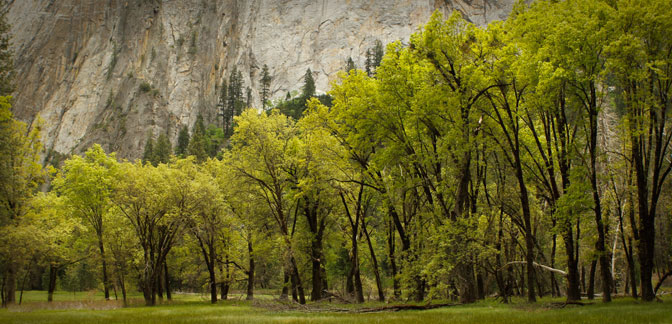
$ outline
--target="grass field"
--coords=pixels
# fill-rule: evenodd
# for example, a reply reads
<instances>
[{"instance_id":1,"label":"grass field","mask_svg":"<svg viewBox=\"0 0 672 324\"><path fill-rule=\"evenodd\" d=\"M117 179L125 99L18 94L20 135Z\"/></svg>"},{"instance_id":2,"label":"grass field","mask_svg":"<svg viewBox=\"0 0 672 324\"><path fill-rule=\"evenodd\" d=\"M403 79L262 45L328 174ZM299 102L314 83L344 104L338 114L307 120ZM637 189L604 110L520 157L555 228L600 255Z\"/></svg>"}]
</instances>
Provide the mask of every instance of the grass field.
<instances>
[{"instance_id":1,"label":"grass field","mask_svg":"<svg viewBox=\"0 0 672 324\"><path fill-rule=\"evenodd\" d=\"M261 296L261 301L228 300L214 305L209 304L206 296L190 294L177 294L173 303L150 307L140 306L139 296L133 296L135 306L123 308L114 301L104 302L99 294L80 293L76 294L60 292L55 296L55 302L49 305L42 301L47 298L44 292L26 292L24 296L24 304L0 311L0 323L271 323L491 323L597 323L601 324L616 323L672 323L672 298L666 298L664 303L642 303L629 298L621 298L610 304L597 303L584 306L568 305L562 309L551 303L559 300L545 299L534 305L525 304L522 300L506 305L491 300L469 305L462 305L422 311L381 312L361 314L326 312L317 311L332 307L342 308L346 306L329 304L318 305L312 304L304 311L274 309L275 302ZM379 306L383 304L367 303L366 307Z\"/></svg>"}]
</instances>

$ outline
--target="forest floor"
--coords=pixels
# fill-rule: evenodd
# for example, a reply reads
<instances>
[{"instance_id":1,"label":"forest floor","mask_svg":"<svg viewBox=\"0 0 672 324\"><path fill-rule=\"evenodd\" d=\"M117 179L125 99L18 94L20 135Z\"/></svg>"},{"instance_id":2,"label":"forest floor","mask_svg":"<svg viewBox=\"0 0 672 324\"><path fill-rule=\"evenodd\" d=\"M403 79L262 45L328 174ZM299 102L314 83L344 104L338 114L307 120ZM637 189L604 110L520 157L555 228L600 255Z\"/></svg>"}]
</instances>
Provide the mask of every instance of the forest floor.
<instances>
[{"instance_id":1,"label":"forest floor","mask_svg":"<svg viewBox=\"0 0 672 324\"><path fill-rule=\"evenodd\" d=\"M123 308L118 301L103 301L100 294L57 292L54 303L46 304L46 292L31 291L24 293L22 305L0 310L0 323L191 323L480 323L568 323L572 324L587 323L672 323L672 297L666 296L662 302L646 303L627 298L617 298L613 303L603 304L598 300L586 305L562 305L562 299L545 298L535 304L527 304L521 299L506 305L494 300L486 300L474 304L449 306L428 310L384 311L368 313L352 313L360 310L390 306L390 304L371 302L359 305L351 305L323 302L301 306L275 300L271 295L259 295L256 301L246 301L239 295L234 295L232 299L211 305L205 295L193 294L175 294L174 301L151 307L142 306L140 295L133 295L131 306Z\"/></svg>"}]
</instances>

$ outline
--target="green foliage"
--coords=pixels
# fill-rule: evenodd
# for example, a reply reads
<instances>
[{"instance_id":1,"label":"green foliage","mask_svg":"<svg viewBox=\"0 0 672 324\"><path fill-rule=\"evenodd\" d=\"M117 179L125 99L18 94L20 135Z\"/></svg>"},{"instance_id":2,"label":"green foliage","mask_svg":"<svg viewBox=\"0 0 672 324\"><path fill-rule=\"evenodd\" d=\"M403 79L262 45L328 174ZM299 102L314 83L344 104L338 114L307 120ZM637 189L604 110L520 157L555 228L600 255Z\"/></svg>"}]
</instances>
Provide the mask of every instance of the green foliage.
<instances>
[{"instance_id":1,"label":"green foliage","mask_svg":"<svg viewBox=\"0 0 672 324\"><path fill-rule=\"evenodd\" d=\"M190 140L189 131L187 126L183 126L180 130L179 135L178 133L177 145L175 148L175 155L179 157L183 157L186 155L188 147Z\"/></svg>"},{"instance_id":2,"label":"green foliage","mask_svg":"<svg viewBox=\"0 0 672 324\"><path fill-rule=\"evenodd\" d=\"M197 161L204 161L208 156L208 139L206 135L206 131L202 115L199 114L195 123L192 130L192 135L188 145L187 150L188 154L195 156Z\"/></svg>"},{"instance_id":3,"label":"green foliage","mask_svg":"<svg viewBox=\"0 0 672 324\"><path fill-rule=\"evenodd\" d=\"M304 75L304 84L302 88L302 96L305 100L311 97L315 94L316 89L312 71L308 68L306 72Z\"/></svg>"},{"instance_id":4,"label":"green foliage","mask_svg":"<svg viewBox=\"0 0 672 324\"><path fill-rule=\"evenodd\" d=\"M358 69L357 68L353 60L352 61L352 57L348 57L348 58L346 61L345 67L344 71L349 72L352 70Z\"/></svg>"},{"instance_id":5,"label":"green foliage","mask_svg":"<svg viewBox=\"0 0 672 324\"><path fill-rule=\"evenodd\" d=\"M145 81L143 81L139 86L138 90L139 89L142 93L149 93L153 88L149 82Z\"/></svg>"},{"instance_id":6,"label":"green foliage","mask_svg":"<svg viewBox=\"0 0 672 324\"><path fill-rule=\"evenodd\" d=\"M262 72L260 81L261 85L261 94L262 110L266 110L267 102L270 98L271 93L270 92L270 86L272 79L272 78L269 72L268 66L265 64L263 65Z\"/></svg>"}]
</instances>

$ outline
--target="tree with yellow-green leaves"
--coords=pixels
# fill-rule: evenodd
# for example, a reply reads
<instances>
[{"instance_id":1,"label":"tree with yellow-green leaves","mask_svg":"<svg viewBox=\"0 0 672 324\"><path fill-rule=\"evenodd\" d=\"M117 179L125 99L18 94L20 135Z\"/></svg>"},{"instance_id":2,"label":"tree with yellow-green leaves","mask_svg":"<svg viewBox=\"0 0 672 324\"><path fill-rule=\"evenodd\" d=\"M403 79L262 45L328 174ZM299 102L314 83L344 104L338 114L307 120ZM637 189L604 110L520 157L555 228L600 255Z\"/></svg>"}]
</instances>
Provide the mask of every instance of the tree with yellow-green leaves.
<instances>
[{"instance_id":1,"label":"tree with yellow-green leaves","mask_svg":"<svg viewBox=\"0 0 672 324\"><path fill-rule=\"evenodd\" d=\"M54 190L64 197L65 203L72 209L74 214L83 219L94 231L96 236L102 264L102 274L105 299L109 299L108 257L106 255L104 241L106 219L112 205L111 197L114 182L118 176L119 166L114 153L107 155L100 145L94 145L82 156L76 155L66 161L53 182Z\"/></svg>"},{"instance_id":2,"label":"tree with yellow-green leaves","mask_svg":"<svg viewBox=\"0 0 672 324\"><path fill-rule=\"evenodd\" d=\"M12 238L19 224L27 211L28 204L45 177L40 160L42 145L40 137L41 124L39 116L30 128L24 123L14 119L11 110L11 97L0 97L0 229L1 234L0 266L4 283L2 297L3 306L17 301L15 296L18 265L17 254L15 254L18 245L22 245L26 243Z\"/></svg>"}]
</instances>

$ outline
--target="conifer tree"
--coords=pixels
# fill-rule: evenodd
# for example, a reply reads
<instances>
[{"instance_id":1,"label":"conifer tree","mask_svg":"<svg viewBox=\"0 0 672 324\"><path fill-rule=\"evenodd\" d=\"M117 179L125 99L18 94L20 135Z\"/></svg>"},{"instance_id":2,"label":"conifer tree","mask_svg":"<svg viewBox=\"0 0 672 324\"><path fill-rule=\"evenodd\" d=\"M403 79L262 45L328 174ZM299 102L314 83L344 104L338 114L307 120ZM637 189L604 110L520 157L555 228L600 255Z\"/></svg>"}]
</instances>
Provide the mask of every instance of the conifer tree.
<instances>
[{"instance_id":1,"label":"conifer tree","mask_svg":"<svg viewBox=\"0 0 672 324\"><path fill-rule=\"evenodd\" d=\"M262 69L261 85L262 87L261 93L262 109L265 110L266 108L266 104L269 99L270 93L270 89L271 77L269 73L268 67L265 63Z\"/></svg>"},{"instance_id":2,"label":"conifer tree","mask_svg":"<svg viewBox=\"0 0 672 324\"><path fill-rule=\"evenodd\" d=\"M154 156L154 143L153 132L149 131L144 149L143 157L142 158L143 162L149 162L153 164Z\"/></svg>"},{"instance_id":3,"label":"conifer tree","mask_svg":"<svg viewBox=\"0 0 672 324\"><path fill-rule=\"evenodd\" d=\"M178 157L182 157L186 154L190 139L188 128L187 126L183 126L178 134L177 145L175 149L175 153Z\"/></svg>"},{"instance_id":4,"label":"conifer tree","mask_svg":"<svg viewBox=\"0 0 672 324\"><path fill-rule=\"evenodd\" d=\"M356 66L353 60L352 61L352 57L348 57L348 59L346 61L346 66L345 71L349 73L351 70L355 70L356 68Z\"/></svg>"},{"instance_id":5,"label":"conifer tree","mask_svg":"<svg viewBox=\"0 0 672 324\"><path fill-rule=\"evenodd\" d=\"M315 93L315 84L311 69L309 67L306 72L304 76L304 85L302 89L303 93L302 94L304 100L309 98L313 96Z\"/></svg>"},{"instance_id":6,"label":"conifer tree","mask_svg":"<svg viewBox=\"0 0 672 324\"><path fill-rule=\"evenodd\" d=\"M160 163L168 163L170 159L172 152L172 146L168 137L166 133L161 133L156 141L154 149L154 161L157 165Z\"/></svg>"},{"instance_id":7,"label":"conifer tree","mask_svg":"<svg viewBox=\"0 0 672 324\"><path fill-rule=\"evenodd\" d=\"M188 154L196 157L197 161L201 162L206 160L208 156L207 150L208 146L205 126L202 115L199 114L196 122L193 128L193 133L190 141L188 147Z\"/></svg>"}]
</instances>

